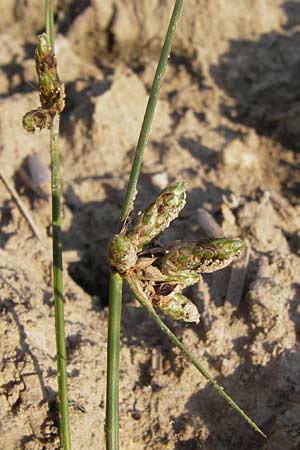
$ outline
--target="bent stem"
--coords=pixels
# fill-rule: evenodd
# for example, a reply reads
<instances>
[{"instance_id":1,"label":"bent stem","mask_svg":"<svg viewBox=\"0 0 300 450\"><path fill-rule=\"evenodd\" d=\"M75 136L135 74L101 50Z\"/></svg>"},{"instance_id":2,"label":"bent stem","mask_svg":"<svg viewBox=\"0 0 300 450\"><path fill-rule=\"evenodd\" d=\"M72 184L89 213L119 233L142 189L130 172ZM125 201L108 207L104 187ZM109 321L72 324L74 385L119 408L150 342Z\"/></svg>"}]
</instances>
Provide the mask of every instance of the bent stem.
<instances>
[{"instance_id":1,"label":"bent stem","mask_svg":"<svg viewBox=\"0 0 300 450\"><path fill-rule=\"evenodd\" d=\"M134 281L131 277L127 276L126 280L131 289L139 303L144 307L159 327L168 337L175 345L191 362L202 375L225 400L234 410L238 412L245 421L255 430L265 437L267 436L263 432L234 401L224 390L224 389L204 368L199 362L187 349L178 339L161 319L154 309L150 303L148 303L138 291Z\"/></svg>"},{"instance_id":2,"label":"bent stem","mask_svg":"<svg viewBox=\"0 0 300 450\"><path fill-rule=\"evenodd\" d=\"M145 148L150 131L157 102L159 90L164 76L168 59L170 54L172 41L180 15L183 3L183 0L177 0L175 3L163 46L151 89L144 117L138 141L134 160L126 193L121 213L121 228L123 227L132 208L136 192L136 188L141 166L144 149Z\"/></svg>"},{"instance_id":3,"label":"bent stem","mask_svg":"<svg viewBox=\"0 0 300 450\"><path fill-rule=\"evenodd\" d=\"M120 322L122 303L122 279L117 273L111 273L109 311L109 319L107 365L108 369L107 376L106 429L106 445L107 450L119 450L119 403L118 388L119 368ZM158 94L165 71L171 48L172 41L183 4L183 0L176 0L163 46L156 72L154 78L141 129L136 150L135 157L121 213L120 224L120 229L122 229L132 208L136 192L137 181L140 171L143 153L150 131L157 102Z\"/></svg>"}]
</instances>

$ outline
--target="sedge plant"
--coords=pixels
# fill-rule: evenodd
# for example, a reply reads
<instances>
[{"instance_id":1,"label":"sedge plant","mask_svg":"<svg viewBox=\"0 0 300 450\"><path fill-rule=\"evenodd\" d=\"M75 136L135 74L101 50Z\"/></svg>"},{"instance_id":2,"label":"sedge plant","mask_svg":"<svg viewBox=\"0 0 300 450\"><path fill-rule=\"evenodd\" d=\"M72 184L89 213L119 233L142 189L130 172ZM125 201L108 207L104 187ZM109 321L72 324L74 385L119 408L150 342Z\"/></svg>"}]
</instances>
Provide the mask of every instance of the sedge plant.
<instances>
[{"instance_id":1,"label":"sedge plant","mask_svg":"<svg viewBox=\"0 0 300 450\"><path fill-rule=\"evenodd\" d=\"M29 133L46 128L50 131L51 177L52 219L53 278L53 286L55 313L55 325L57 356L58 384L59 412L59 422L61 446L63 450L71 450L67 388L67 369L66 364L67 360L65 338L63 291L62 260L61 217L61 187L59 141L59 130L60 112L64 109L65 101L64 84L60 82L57 71L57 65L54 50L54 21L53 0L45 0L45 7L46 32L38 36L38 43L35 55L36 70L38 78L40 95L40 106L24 115L23 120L23 126Z\"/></svg>"},{"instance_id":2,"label":"sedge plant","mask_svg":"<svg viewBox=\"0 0 300 450\"><path fill-rule=\"evenodd\" d=\"M151 90L137 146L135 157L121 214L119 233L112 239L109 249L111 269L109 311L107 393L106 438L107 450L119 450L119 369L120 331L123 278L127 281L138 301L148 312L160 328L187 357L217 391L254 429L263 434L256 424L249 418L176 337L162 320L155 310L156 306L175 319L198 322L198 316L194 306L180 291L199 280L200 273L219 269L238 256L245 244L243 240L230 240L219 239L207 242L171 244L166 248L150 249L152 240L176 218L185 201L185 183L180 181L166 188L158 197L140 216L132 229L128 230L127 221L133 207L136 190L144 149L149 135L157 101L158 94L170 53L172 40L183 4L183 0L176 0ZM65 99L64 86L58 78L54 48L54 29L53 0L46 0L46 33L39 36L36 54L36 68L39 81L40 99L41 105L23 116L23 126L27 131L33 132L37 129L48 128L50 131L53 248L53 277L58 375L59 415L61 446L63 450L71 450L67 390L66 353L64 325L61 226L61 191L59 145L59 114L64 109Z\"/></svg>"},{"instance_id":3,"label":"sedge plant","mask_svg":"<svg viewBox=\"0 0 300 450\"><path fill-rule=\"evenodd\" d=\"M123 280L126 280L139 303L144 307L159 327L184 354L220 395L258 432L265 437L263 432L234 401L178 339L156 312L157 307L174 319L198 322L199 316L195 305L180 292L199 280L202 272L210 272L223 268L239 255L246 245L243 239L228 240L223 238L190 243L179 242L157 248L153 243L153 239L169 226L170 222L177 217L185 202L186 184L181 180L165 188L156 199L138 217L135 223L128 225L128 218L133 210L143 153L150 131L160 87L170 53L172 40L183 4L183 0L176 0L150 93L140 134L121 214L119 233L114 236L109 245L109 259L111 268L110 281L107 369L106 436L106 450L119 450L119 370L120 332Z\"/></svg>"}]
</instances>

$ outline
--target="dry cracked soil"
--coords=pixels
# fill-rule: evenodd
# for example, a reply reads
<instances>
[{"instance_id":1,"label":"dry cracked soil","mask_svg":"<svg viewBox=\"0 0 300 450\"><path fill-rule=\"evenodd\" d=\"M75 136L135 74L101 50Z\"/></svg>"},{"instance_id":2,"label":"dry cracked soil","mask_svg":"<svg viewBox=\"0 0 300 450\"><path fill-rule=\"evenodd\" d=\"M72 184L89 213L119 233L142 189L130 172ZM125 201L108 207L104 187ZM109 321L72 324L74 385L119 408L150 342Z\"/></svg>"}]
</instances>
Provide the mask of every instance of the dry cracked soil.
<instances>
[{"instance_id":1,"label":"dry cracked soil","mask_svg":"<svg viewBox=\"0 0 300 450\"><path fill-rule=\"evenodd\" d=\"M220 225L225 236L244 236L250 243L248 270L236 267L204 276L188 293L202 314L199 326L165 320L219 382L265 431L267 440L255 433L217 394L170 343L125 288L122 320L120 390L121 449L131 450L259 450L296 450L300 448L300 201L300 2L295 0L190 0L185 3L159 100L155 120L145 153L138 189L137 210L146 205L167 184L181 177L188 182L187 205L161 240L198 240L203 234L198 208L206 209ZM104 450L105 391L108 277L107 244L116 228L146 102L173 2L154 0L62 0L56 4L56 49L60 76L66 86L67 103L61 118L61 142L63 185L63 227L65 306L71 427L74 450ZM43 198L25 182L20 169L28 170L28 157L36 153L49 168L49 137L46 131L30 136L21 127L23 113L38 106L38 95L34 64L35 36L43 31L44 21L40 0L8 0L1 5L0 32L0 172L16 190L35 223L45 247L35 237L7 188L1 182L0 249L0 357L0 450L58 450L55 342L50 256L51 240L49 199Z\"/></svg>"}]
</instances>

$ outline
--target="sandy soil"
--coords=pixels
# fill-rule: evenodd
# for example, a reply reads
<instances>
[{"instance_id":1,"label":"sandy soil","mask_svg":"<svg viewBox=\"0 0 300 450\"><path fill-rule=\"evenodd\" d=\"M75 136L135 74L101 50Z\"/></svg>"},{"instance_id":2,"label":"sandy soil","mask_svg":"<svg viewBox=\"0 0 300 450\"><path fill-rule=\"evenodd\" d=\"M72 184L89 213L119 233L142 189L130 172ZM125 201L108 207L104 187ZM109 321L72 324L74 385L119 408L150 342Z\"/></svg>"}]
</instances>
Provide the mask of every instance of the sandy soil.
<instances>
[{"instance_id":1,"label":"sandy soil","mask_svg":"<svg viewBox=\"0 0 300 450\"><path fill-rule=\"evenodd\" d=\"M164 235L162 239L197 239L203 234L199 221L198 208L204 208L214 216L227 236L244 236L251 244L250 260L241 301L228 288L231 270L208 275L188 293L201 311L201 324L188 325L168 320L169 325L235 399L267 433L267 440L258 436L217 395L159 331L126 289L123 313L120 392L121 404L121 448L129 450L198 450L295 450L300 448L300 359L299 336L300 312L300 208L299 204L300 116L300 5L299 1L261 0L192 0L186 2L159 101L155 122L146 151L138 191L137 208L143 207L169 182L182 177L188 182L188 203L178 219ZM66 83L67 105L62 117L61 142L63 173L63 226L65 277L65 303L71 424L74 449L104 449L105 390L108 271L106 256L107 243L116 227L141 122L159 51L173 1L120 0L64 0L57 10L57 52L61 79ZM8 191L1 185L0 283L1 299L0 450L58 450L54 320L49 253L34 236ZM51 247L49 202L39 197L21 182L19 171L30 154L38 153L45 164L49 165L48 134L28 135L21 127L22 114L37 105L38 98L33 58L36 33L43 31L43 13L37 0L15 2L10 0L0 18L0 88L1 172L18 191L39 230L47 248Z\"/></svg>"}]
</instances>

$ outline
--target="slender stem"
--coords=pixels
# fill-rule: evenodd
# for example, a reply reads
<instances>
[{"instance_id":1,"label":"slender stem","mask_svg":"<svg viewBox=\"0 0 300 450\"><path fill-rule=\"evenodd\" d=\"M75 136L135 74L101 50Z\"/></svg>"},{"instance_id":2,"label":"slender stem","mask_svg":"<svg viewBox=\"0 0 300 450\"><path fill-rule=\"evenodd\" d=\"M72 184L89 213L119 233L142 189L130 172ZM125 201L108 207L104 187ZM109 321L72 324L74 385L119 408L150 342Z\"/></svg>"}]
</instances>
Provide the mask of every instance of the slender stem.
<instances>
[{"instance_id":1,"label":"slender stem","mask_svg":"<svg viewBox=\"0 0 300 450\"><path fill-rule=\"evenodd\" d=\"M175 346L181 350L197 369L204 377L213 387L226 401L229 405L241 415L245 421L247 421L250 425L252 427L263 436L266 437L266 436L263 432L248 416L234 401L224 390L224 388L218 384L218 383L204 368L199 362L186 348L178 339L161 319L154 309L151 304L146 301L143 296L138 293L134 281L129 277L125 277L136 298L139 302L147 311L160 328L168 337L175 345Z\"/></svg>"},{"instance_id":2,"label":"slender stem","mask_svg":"<svg viewBox=\"0 0 300 450\"><path fill-rule=\"evenodd\" d=\"M69 422L67 383L67 360L65 340L64 306L63 299L63 275L62 252L61 223L61 183L60 166L59 143L59 113L51 120L50 135L51 163L52 214L52 224L53 236L52 240L53 252L53 285L54 289L55 321L57 358L58 380L59 412L60 433L61 443L63 450L71 450L71 442ZM53 0L45 0L45 13L46 31L51 46L54 50L54 17Z\"/></svg>"},{"instance_id":3,"label":"slender stem","mask_svg":"<svg viewBox=\"0 0 300 450\"><path fill-rule=\"evenodd\" d=\"M53 0L45 0L45 16L46 28L46 32L48 36L51 47L54 49L54 15Z\"/></svg>"},{"instance_id":4,"label":"slender stem","mask_svg":"<svg viewBox=\"0 0 300 450\"><path fill-rule=\"evenodd\" d=\"M55 314L55 320L57 355L58 381L58 386L60 421L60 432L62 447L65 450L71 450L71 444L69 422L67 386L67 359L65 341L64 306L63 299L63 277L62 254L61 223L61 188L59 148L59 115L56 115L52 121L50 132L51 160L51 174L52 196L52 223L53 237L52 241L53 247L53 280L54 292Z\"/></svg>"},{"instance_id":5,"label":"slender stem","mask_svg":"<svg viewBox=\"0 0 300 450\"><path fill-rule=\"evenodd\" d=\"M107 435L106 440L107 450L119 450L119 394L118 396L119 360L120 322L122 302L122 282L121 277L117 274L112 274L110 285L109 315L108 344L107 400L106 425ZM183 4L183 0L176 0L170 21L166 36L151 90L138 142L134 161L121 213L120 222L120 228L123 228L134 201L138 177L140 172L142 156L150 131L156 106L159 89L164 75L171 48L171 43L173 37Z\"/></svg>"},{"instance_id":6,"label":"slender stem","mask_svg":"<svg viewBox=\"0 0 300 450\"><path fill-rule=\"evenodd\" d=\"M161 53L151 89L138 141L134 160L126 193L121 213L121 228L123 227L130 212L136 193L136 188L141 166L144 149L145 148L150 131L156 106L159 91L165 72L168 59L170 54L172 41L180 15L183 4L183 0L176 0Z\"/></svg>"},{"instance_id":7,"label":"slender stem","mask_svg":"<svg viewBox=\"0 0 300 450\"><path fill-rule=\"evenodd\" d=\"M121 276L117 273L111 273L110 278L109 320L108 331L108 347L107 370L107 376L108 380L107 387L106 429L106 436L107 448L117 450L119 447L119 364L120 342L120 330L122 301L122 287L123 281Z\"/></svg>"}]
</instances>

